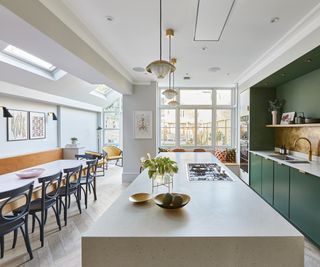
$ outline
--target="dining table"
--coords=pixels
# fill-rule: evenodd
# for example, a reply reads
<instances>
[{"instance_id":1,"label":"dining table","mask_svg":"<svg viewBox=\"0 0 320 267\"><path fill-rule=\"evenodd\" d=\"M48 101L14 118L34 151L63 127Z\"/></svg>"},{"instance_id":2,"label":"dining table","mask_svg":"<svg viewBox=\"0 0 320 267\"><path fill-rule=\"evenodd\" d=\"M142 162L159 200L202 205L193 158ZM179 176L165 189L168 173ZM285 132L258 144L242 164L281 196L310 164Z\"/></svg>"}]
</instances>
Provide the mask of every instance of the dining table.
<instances>
[{"instance_id":1,"label":"dining table","mask_svg":"<svg viewBox=\"0 0 320 267\"><path fill-rule=\"evenodd\" d=\"M30 167L22 170L18 170L14 172L9 173L0 175L0 192L8 191L22 186L31 182L34 182L34 187L32 197L32 199L37 199L35 198L41 197L41 183L38 182L38 178L49 176L55 174L59 172L63 172L64 169L76 167L82 164L83 170L85 170L86 164L86 160L68 160L62 159L64 160L58 160L43 164ZM30 169L34 169L36 168L40 168L44 169L41 175L31 178L21 178L16 174L22 171ZM22 197L18 199L7 204L6 205L3 210L4 213L7 213L23 205L24 205L24 198ZM54 190L54 188L51 189Z\"/></svg>"}]
</instances>

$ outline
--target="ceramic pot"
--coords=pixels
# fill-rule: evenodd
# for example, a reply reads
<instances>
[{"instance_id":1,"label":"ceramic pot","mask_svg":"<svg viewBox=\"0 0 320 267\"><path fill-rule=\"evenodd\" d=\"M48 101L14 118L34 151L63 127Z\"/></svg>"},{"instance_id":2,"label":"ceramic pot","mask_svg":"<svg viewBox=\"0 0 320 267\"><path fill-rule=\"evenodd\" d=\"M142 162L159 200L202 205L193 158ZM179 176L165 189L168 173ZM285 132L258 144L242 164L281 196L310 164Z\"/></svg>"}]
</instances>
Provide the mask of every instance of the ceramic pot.
<instances>
[{"instance_id":1,"label":"ceramic pot","mask_svg":"<svg viewBox=\"0 0 320 267\"><path fill-rule=\"evenodd\" d=\"M272 125L277 125L278 111L273 111L271 112L272 114Z\"/></svg>"}]
</instances>

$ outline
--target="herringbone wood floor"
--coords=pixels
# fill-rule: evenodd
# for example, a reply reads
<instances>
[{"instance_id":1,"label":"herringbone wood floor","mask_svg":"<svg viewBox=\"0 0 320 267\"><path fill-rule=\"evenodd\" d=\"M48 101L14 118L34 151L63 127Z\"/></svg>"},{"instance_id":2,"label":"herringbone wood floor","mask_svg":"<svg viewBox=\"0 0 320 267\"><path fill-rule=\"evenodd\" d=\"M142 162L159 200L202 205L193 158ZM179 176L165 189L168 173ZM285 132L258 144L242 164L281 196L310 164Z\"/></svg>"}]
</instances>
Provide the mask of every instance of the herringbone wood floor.
<instances>
[{"instance_id":1,"label":"herringbone wood floor","mask_svg":"<svg viewBox=\"0 0 320 267\"><path fill-rule=\"evenodd\" d=\"M33 234L30 234L34 256L33 260L29 262L29 257L26 251L22 236L19 234L17 245L15 249L11 249L12 241L12 235L7 235L5 245L6 249L4 259L0 260L0 266L4 266L49 267L54 267L67 266L65 267L81 266L81 234L87 230L93 222L97 220L100 216L112 203L120 194L125 187L121 182L121 175L122 169L116 166L111 166L104 177L99 177L98 182L98 200L94 203L92 194L90 195L88 209L83 211L81 215L78 212L77 207L74 200L68 214L68 223L67 227L63 227L61 231L58 231L53 214L51 213L48 219L45 230L45 244L43 248L40 247L39 234L38 228ZM305 267L320 267L320 250L306 240L305 243Z\"/></svg>"}]
</instances>

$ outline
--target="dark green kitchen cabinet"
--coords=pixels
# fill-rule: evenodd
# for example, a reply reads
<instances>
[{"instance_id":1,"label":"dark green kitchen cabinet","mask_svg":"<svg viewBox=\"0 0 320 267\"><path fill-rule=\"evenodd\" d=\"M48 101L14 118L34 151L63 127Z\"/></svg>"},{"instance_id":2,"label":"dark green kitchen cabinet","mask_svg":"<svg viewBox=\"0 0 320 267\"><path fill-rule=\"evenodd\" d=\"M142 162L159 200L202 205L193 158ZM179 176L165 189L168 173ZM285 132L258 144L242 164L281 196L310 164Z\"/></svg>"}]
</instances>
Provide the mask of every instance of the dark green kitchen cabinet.
<instances>
[{"instance_id":1,"label":"dark green kitchen cabinet","mask_svg":"<svg viewBox=\"0 0 320 267\"><path fill-rule=\"evenodd\" d=\"M273 172L273 161L269 159L263 158L262 158L261 187L261 194L264 199L270 204L273 205L273 185L274 187L273 179L274 181Z\"/></svg>"},{"instance_id":2,"label":"dark green kitchen cabinet","mask_svg":"<svg viewBox=\"0 0 320 267\"><path fill-rule=\"evenodd\" d=\"M289 198L290 172L290 168L287 166L274 162L274 206L281 214L287 218L289 218Z\"/></svg>"},{"instance_id":3,"label":"dark green kitchen cabinet","mask_svg":"<svg viewBox=\"0 0 320 267\"><path fill-rule=\"evenodd\" d=\"M299 172L299 171L293 168L290 168L290 219L297 227L314 241L318 244L320 244L320 178L309 174Z\"/></svg>"},{"instance_id":4,"label":"dark green kitchen cabinet","mask_svg":"<svg viewBox=\"0 0 320 267\"><path fill-rule=\"evenodd\" d=\"M250 184L251 188L255 190L258 194L261 194L261 181L262 161L262 157L259 156L254 154L250 153Z\"/></svg>"}]
</instances>

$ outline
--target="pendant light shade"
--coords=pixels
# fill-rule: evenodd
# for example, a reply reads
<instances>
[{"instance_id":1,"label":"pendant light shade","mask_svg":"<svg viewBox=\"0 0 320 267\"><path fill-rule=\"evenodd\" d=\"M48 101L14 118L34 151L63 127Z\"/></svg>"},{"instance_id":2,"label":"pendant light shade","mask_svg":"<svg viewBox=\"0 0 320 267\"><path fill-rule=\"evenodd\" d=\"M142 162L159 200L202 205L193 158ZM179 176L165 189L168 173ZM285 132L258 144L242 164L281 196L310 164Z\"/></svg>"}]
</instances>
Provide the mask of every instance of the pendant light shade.
<instances>
[{"instance_id":1,"label":"pendant light shade","mask_svg":"<svg viewBox=\"0 0 320 267\"><path fill-rule=\"evenodd\" d=\"M12 115L6 107L2 107L3 111L3 117L6 118L12 118L13 116Z\"/></svg>"},{"instance_id":2,"label":"pendant light shade","mask_svg":"<svg viewBox=\"0 0 320 267\"><path fill-rule=\"evenodd\" d=\"M175 66L170 63L170 62L163 60L159 59L161 60L157 60L149 64L146 68L146 70L147 72L155 74L158 79L162 79L164 78L170 73L175 71Z\"/></svg>"},{"instance_id":3,"label":"pendant light shade","mask_svg":"<svg viewBox=\"0 0 320 267\"><path fill-rule=\"evenodd\" d=\"M177 94L176 90L170 88L168 89L167 89L161 93L168 99L172 99L177 96Z\"/></svg>"},{"instance_id":4,"label":"pendant light shade","mask_svg":"<svg viewBox=\"0 0 320 267\"><path fill-rule=\"evenodd\" d=\"M146 67L146 71L155 75L158 79L162 79L164 78L170 73L175 71L175 66L168 61L162 59L162 0L160 0L160 59L152 62Z\"/></svg>"},{"instance_id":5,"label":"pendant light shade","mask_svg":"<svg viewBox=\"0 0 320 267\"><path fill-rule=\"evenodd\" d=\"M54 112L49 112L48 115L50 117L52 117L52 120L57 121L58 119Z\"/></svg>"},{"instance_id":6,"label":"pendant light shade","mask_svg":"<svg viewBox=\"0 0 320 267\"><path fill-rule=\"evenodd\" d=\"M168 104L170 107L177 107L179 104L179 102L175 100L171 100Z\"/></svg>"}]
</instances>

